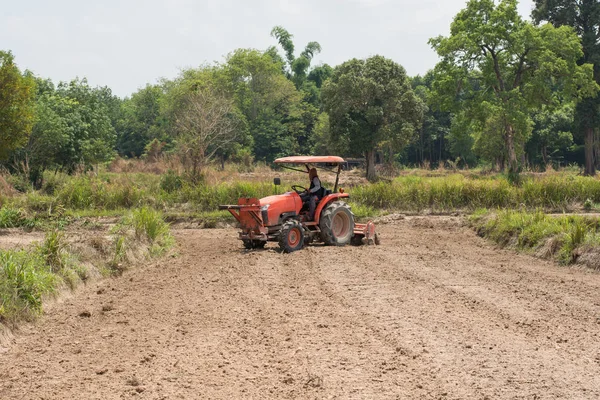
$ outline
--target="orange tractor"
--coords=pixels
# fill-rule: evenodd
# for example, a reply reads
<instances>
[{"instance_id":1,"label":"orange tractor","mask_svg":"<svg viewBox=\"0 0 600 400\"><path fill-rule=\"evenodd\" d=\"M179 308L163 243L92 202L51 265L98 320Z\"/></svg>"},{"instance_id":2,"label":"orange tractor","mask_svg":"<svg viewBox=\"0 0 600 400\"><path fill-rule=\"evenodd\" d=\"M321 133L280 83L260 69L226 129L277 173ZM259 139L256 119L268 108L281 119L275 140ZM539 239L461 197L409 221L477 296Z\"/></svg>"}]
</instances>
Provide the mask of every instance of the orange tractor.
<instances>
[{"instance_id":1,"label":"orange tractor","mask_svg":"<svg viewBox=\"0 0 600 400\"><path fill-rule=\"evenodd\" d=\"M263 248L268 241L278 242L281 249L286 252L293 252L301 249L307 244L314 241L321 241L328 245L342 246L350 243L355 244L380 244L372 221L362 224L356 223L350 207L344 200L350 196L338 187L339 175L345 162L343 158L334 156L294 156L276 159L275 163L292 170L308 173L311 165L320 164L320 170L326 170L336 174L334 190L325 190L325 194L317 203L313 220L308 220L308 205L302 201L300 194L307 190L303 187L295 185L291 187L293 191L260 199L254 198L240 198L237 205L221 205L218 209L227 210L238 220L241 230L239 237L247 249ZM305 171L293 165L305 165ZM279 178L274 179L275 186L280 184Z\"/></svg>"}]
</instances>

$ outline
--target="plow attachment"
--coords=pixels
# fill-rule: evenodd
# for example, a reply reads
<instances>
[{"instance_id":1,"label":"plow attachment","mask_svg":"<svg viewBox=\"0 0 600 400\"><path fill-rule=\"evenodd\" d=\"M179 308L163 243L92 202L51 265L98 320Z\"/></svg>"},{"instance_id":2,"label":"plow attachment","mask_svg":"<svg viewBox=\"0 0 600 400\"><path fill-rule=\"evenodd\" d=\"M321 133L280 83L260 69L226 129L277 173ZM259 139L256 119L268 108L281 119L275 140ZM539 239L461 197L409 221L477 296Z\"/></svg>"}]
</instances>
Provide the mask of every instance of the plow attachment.
<instances>
[{"instance_id":1,"label":"plow attachment","mask_svg":"<svg viewBox=\"0 0 600 400\"><path fill-rule=\"evenodd\" d=\"M255 198L240 198L237 205L220 205L218 209L229 211L236 219L239 222L241 230L240 235L240 239L259 240L267 240L267 235L268 229L264 226L261 212L261 208L259 200Z\"/></svg>"},{"instance_id":2,"label":"plow attachment","mask_svg":"<svg viewBox=\"0 0 600 400\"><path fill-rule=\"evenodd\" d=\"M354 232L353 243L359 245L364 243L368 245L372 244L379 245L380 243L379 237L375 231L375 226L372 221L368 221L368 222L364 224L356 223L354 228Z\"/></svg>"}]
</instances>

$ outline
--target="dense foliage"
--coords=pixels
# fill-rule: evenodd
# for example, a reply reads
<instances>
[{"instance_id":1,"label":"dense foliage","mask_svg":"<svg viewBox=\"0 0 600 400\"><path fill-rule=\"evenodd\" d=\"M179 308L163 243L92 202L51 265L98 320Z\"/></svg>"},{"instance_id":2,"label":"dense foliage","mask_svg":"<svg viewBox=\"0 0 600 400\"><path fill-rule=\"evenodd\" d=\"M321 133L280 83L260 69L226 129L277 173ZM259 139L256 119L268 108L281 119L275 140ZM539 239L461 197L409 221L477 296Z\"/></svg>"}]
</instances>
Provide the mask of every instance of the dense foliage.
<instances>
[{"instance_id":1,"label":"dense foliage","mask_svg":"<svg viewBox=\"0 0 600 400\"><path fill-rule=\"evenodd\" d=\"M596 1L538 0L532 16L537 23L553 23L536 26L517 15L517 0L470 0L454 19L449 36L431 39L430 43L442 58L439 64L424 76L409 77L402 66L380 55L364 60L352 59L337 66L313 65L313 57L321 51L321 44L312 40L298 54L292 34L279 25L271 30L275 44L265 50L235 49L222 62L183 70L178 77L145 86L125 99L117 98L108 87L90 87L85 79L56 83L19 70L10 52L0 52L0 163L38 188L43 185L44 170L71 172L93 168L116 157L141 157L153 163L165 155L179 160L190 177L197 182L207 164L231 161L249 165L258 160L269 163L277 157L294 154L335 154L366 159L368 178L375 178L375 163L432 166L443 164L461 168L482 165L514 172L529 167L586 162L586 171L593 174L598 132L597 84L599 65L599 9Z\"/></svg>"},{"instance_id":2,"label":"dense foliage","mask_svg":"<svg viewBox=\"0 0 600 400\"><path fill-rule=\"evenodd\" d=\"M594 75L596 82L600 83L600 3L595 0L535 0L535 8L532 13L534 20L538 22L548 21L556 26L567 26L573 28L581 40L583 53L578 61L582 64L589 63L594 66ZM600 103L600 96L596 95L585 99L577 104L576 114L577 126L577 134L584 138L585 148L585 172L589 175L594 175L597 165L600 160L599 154L600 144L599 136L600 115L599 111Z\"/></svg>"}]
</instances>

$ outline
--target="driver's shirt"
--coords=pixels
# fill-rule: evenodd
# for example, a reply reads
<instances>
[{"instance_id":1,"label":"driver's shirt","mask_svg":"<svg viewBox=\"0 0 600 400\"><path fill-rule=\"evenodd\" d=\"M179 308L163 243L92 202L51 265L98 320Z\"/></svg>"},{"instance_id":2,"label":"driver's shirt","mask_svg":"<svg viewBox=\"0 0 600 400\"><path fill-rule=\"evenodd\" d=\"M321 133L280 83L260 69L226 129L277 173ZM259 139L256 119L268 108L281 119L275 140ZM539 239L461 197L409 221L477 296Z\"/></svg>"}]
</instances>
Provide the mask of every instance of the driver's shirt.
<instances>
[{"instance_id":1,"label":"driver's shirt","mask_svg":"<svg viewBox=\"0 0 600 400\"><path fill-rule=\"evenodd\" d=\"M321 185L320 181L318 177L314 177L311 184L311 189L310 187L309 192L314 194L315 193L321 189Z\"/></svg>"}]
</instances>

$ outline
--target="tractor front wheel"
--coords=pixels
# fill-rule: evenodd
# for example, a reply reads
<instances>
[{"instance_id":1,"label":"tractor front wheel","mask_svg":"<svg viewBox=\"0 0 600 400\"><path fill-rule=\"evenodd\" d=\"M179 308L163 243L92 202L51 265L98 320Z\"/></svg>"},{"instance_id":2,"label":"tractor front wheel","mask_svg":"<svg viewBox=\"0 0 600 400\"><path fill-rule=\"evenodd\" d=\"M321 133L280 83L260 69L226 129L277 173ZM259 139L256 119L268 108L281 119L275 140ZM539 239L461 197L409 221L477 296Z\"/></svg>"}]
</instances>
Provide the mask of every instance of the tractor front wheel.
<instances>
[{"instance_id":1,"label":"tractor front wheel","mask_svg":"<svg viewBox=\"0 0 600 400\"><path fill-rule=\"evenodd\" d=\"M354 234L354 216L349 206L343 202L333 202L326 207L322 213L319 224L321 232L321 236L325 244L330 245L344 246L350 242Z\"/></svg>"},{"instance_id":2,"label":"tractor front wheel","mask_svg":"<svg viewBox=\"0 0 600 400\"><path fill-rule=\"evenodd\" d=\"M284 252L289 253L302 249L305 243L305 239L304 230L302 226L298 221L294 220L289 220L284 223L280 231L279 238L279 246Z\"/></svg>"}]
</instances>

